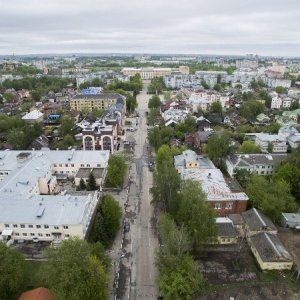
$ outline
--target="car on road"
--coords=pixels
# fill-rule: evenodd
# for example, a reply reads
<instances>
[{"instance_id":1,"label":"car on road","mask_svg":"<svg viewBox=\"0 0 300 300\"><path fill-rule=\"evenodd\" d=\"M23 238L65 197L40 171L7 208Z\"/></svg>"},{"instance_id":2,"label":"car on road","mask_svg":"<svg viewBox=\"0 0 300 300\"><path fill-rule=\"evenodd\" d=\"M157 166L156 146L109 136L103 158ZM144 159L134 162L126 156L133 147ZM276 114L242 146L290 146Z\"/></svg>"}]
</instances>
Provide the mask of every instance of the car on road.
<instances>
[{"instance_id":1,"label":"car on road","mask_svg":"<svg viewBox=\"0 0 300 300\"><path fill-rule=\"evenodd\" d=\"M130 230L130 223L129 222L125 222L124 225L124 229L123 227L124 231L125 232L129 232Z\"/></svg>"}]
</instances>

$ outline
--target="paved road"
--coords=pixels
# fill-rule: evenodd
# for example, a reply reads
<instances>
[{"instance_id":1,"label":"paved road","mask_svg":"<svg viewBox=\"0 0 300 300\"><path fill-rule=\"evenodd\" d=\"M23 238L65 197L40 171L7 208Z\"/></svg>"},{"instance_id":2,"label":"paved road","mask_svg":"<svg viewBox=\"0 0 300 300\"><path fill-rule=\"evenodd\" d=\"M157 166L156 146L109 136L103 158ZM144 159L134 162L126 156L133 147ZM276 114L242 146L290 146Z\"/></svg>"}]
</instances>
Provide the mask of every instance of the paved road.
<instances>
[{"instance_id":1,"label":"paved road","mask_svg":"<svg viewBox=\"0 0 300 300\"><path fill-rule=\"evenodd\" d=\"M113 272L115 275L114 288L115 286L114 294L123 298L132 300L145 299L157 299L159 291L156 282L157 272L154 263L154 253L158 243L154 228L155 220L151 203L151 196L148 192L152 185L152 174L148 169L149 154L148 145L146 140L147 132L146 118L145 114L150 96L146 94L147 86L146 82L143 91L137 96L138 105L138 109L140 116L137 127L137 131L128 133L132 135L136 141L134 156L134 161L131 165L130 170L130 179L128 184L128 188L119 195L120 202L124 204L125 215L124 220L130 222L130 231L118 237L123 240L118 244L118 238L111 257L114 259Z\"/></svg>"}]
</instances>

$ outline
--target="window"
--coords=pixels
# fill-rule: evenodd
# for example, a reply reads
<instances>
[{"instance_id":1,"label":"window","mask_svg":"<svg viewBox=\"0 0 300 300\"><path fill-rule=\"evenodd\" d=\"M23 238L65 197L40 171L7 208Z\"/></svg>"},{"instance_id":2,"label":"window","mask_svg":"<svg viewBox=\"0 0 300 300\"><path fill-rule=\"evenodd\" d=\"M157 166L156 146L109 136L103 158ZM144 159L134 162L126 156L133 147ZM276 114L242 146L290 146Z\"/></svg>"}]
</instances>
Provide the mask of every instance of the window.
<instances>
[{"instance_id":1,"label":"window","mask_svg":"<svg viewBox=\"0 0 300 300\"><path fill-rule=\"evenodd\" d=\"M97 167L101 167L101 165L99 164L97 164Z\"/></svg>"},{"instance_id":2,"label":"window","mask_svg":"<svg viewBox=\"0 0 300 300\"><path fill-rule=\"evenodd\" d=\"M84 167L84 164L79 165L82 167Z\"/></svg>"},{"instance_id":3,"label":"window","mask_svg":"<svg viewBox=\"0 0 300 300\"><path fill-rule=\"evenodd\" d=\"M29 228L33 228L33 225L28 225Z\"/></svg>"},{"instance_id":4,"label":"window","mask_svg":"<svg viewBox=\"0 0 300 300\"><path fill-rule=\"evenodd\" d=\"M19 236L20 234L19 233L15 233L15 236Z\"/></svg>"},{"instance_id":5,"label":"window","mask_svg":"<svg viewBox=\"0 0 300 300\"><path fill-rule=\"evenodd\" d=\"M59 164L59 167L62 167L62 164Z\"/></svg>"},{"instance_id":6,"label":"window","mask_svg":"<svg viewBox=\"0 0 300 300\"><path fill-rule=\"evenodd\" d=\"M37 230L38 229L41 229L41 225L36 225Z\"/></svg>"},{"instance_id":7,"label":"window","mask_svg":"<svg viewBox=\"0 0 300 300\"><path fill-rule=\"evenodd\" d=\"M227 202L225 206L226 209L232 209L233 205L233 203L231 202Z\"/></svg>"},{"instance_id":8,"label":"window","mask_svg":"<svg viewBox=\"0 0 300 300\"><path fill-rule=\"evenodd\" d=\"M63 226L64 229L68 229L68 226L64 225L66 226Z\"/></svg>"},{"instance_id":9,"label":"window","mask_svg":"<svg viewBox=\"0 0 300 300\"><path fill-rule=\"evenodd\" d=\"M59 172L62 174L65 172L61 171Z\"/></svg>"},{"instance_id":10,"label":"window","mask_svg":"<svg viewBox=\"0 0 300 300\"><path fill-rule=\"evenodd\" d=\"M69 234L65 234L65 237L68 238L69 238L70 235Z\"/></svg>"},{"instance_id":11,"label":"window","mask_svg":"<svg viewBox=\"0 0 300 300\"><path fill-rule=\"evenodd\" d=\"M18 228L18 225L17 224L13 224L14 229L15 228Z\"/></svg>"},{"instance_id":12,"label":"window","mask_svg":"<svg viewBox=\"0 0 300 300\"><path fill-rule=\"evenodd\" d=\"M45 230L46 229L49 229L49 226L48 225L44 225Z\"/></svg>"},{"instance_id":13,"label":"window","mask_svg":"<svg viewBox=\"0 0 300 300\"><path fill-rule=\"evenodd\" d=\"M31 236L35 236L35 234L34 233L30 233Z\"/></svg>"},{"instance_id":14,"label":"window","mask_svg":"<svg viewBox=\"0 0 300 300\"><path fill-rule=\"evenodd\" d=\"M56 163L55 165L54 163L54 167L57 167Z\"/></svg>"},{"instance_id":15,"label":"window","mask_svg":"<svg viewBox=\"0 0 300 300\"><path fill-rule=\"evenodd\" d=\"M9 227L9 224L5 224L5 228Z\"/></svg>"},{"instance_id":16,"label":"window","mask_svg":"<svg viewBox=\"0 0 300 300\"><path fill-rule=\"evenodd\" d=\"M23 236L27 236L27 233L23 233Z\"/></svg>"},{"instance_id":17,"label":"window","mask_svg":"<svg viewBox=\"0 0 300 300\"><path fill-rule=\"evenodd\" d=\"M215 203L215 209L221 209L221 203Z\"/></svg>"},{"instance_id":18,"label":"window","mask_svg":"<svg viewBox=\"0 0 300 300\"><path fill-rule=\"evenodd\" d=\"M74 167L74 164L71 164L71 167Z\"/></svg>"},{"instance_id":19,"label":"window","mask_svg":"<svg viewBox=\"0 0 300 300\"><path fill-rule=\"evenodd\" d=\"M68 164L65 164L65 167L68 167Z\"/></svg>"},{"instance_id":20,"label":"window","mask_svg":"<svg viewBox=\"0 0 300 300\"><path fill-rule=\"evenodd\" d=\"M38 236L41 237L44 235L42 233L38 233Z\"/></svg>"},{"instance_id":21,"label":"window","mask_svg":"<svg viewBox=\"0 0 300 300\"><path fill-rule=\"evenodd\" d=\"M90 164L87 164L87 167L90 167Z\"/></svg>"},{"instance_id":22,"label":"window","mask_svg":"<svg viewBox=\"0 0 300 300\"><path fill-rule=\"evenodd\" d=\"M50 234L46 234L46 237L50 237Z\"/></svg>"},{"instance_id":23,"label":"window","mask_svg":"<svg viewBox=\"0 0 300 300\"><path fill-rule=\"evenodd\" d=\"M59 226L54 226L55 231L56 230L59 230Z\"/></svg>"},{"instance_id":24,"label":"window","mask_svg":"<svg viewBox=\"0 0 300 300\"><path fill-rule=\"evenodd\" d=\"M20 225L21 228L25 228L25 225L23 224Z\"/></svg>"},{"instance_id":25,"label":"window","mask_svg":"<svg viewBox=\"0 0 300 300\"><path fill-rule=\"evenodd\" d=\"M264 174L264 171L261 171L261 174Z\"/></svg>"}]
</instances>

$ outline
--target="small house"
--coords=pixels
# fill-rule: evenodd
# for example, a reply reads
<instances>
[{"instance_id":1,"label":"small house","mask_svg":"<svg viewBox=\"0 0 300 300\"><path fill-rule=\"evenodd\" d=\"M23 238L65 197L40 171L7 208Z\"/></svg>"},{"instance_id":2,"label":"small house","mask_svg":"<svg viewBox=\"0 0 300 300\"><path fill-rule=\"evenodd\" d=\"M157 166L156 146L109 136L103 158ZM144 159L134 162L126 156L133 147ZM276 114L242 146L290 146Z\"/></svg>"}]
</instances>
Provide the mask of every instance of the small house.
<instances>
[{"instance_id":1,"label":"small house","mask_svg":"<svg viewBox=\"0 0 300 300\"><path fill-rule=\"evenodd\" d=\"M295 228L299 226L300 228L300 214L298 213L282 213L281 222L282 226L285 227L291 228Z\"/></svg>"}]
</instances>

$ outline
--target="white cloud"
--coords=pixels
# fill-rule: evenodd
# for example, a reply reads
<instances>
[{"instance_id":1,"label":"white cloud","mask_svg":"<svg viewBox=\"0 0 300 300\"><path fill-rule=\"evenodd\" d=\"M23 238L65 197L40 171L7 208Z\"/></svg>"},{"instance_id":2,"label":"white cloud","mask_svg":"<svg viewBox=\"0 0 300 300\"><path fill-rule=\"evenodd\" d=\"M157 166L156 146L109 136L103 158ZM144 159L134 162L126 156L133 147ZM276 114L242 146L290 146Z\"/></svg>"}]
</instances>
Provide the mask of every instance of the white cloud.
<instances>
[{"instance_id":1,"label":"white cloud","mask_svg":"<svg viewBox=\"0 0 300 300\"><path fill-rule=\"evenodd\" d=\"M300 10L300 2L296 0L288 0L284 1L268 0L258 1L242 0L190 0L185 2L170 0L154 0L145 2L140 0L130 0L126 1L114 0L108 1L84 0L57 0L47 1L29 0L25 2L20 0L11 0L1 4L0 17L0 54L57 53L83 52L88 53L118 52L183 53L241 54L252 53L268 55L299 56Z\"/></svg>"}]
</instances>

